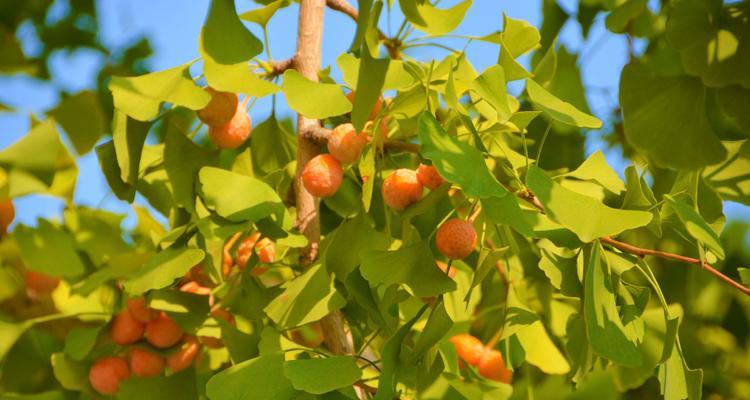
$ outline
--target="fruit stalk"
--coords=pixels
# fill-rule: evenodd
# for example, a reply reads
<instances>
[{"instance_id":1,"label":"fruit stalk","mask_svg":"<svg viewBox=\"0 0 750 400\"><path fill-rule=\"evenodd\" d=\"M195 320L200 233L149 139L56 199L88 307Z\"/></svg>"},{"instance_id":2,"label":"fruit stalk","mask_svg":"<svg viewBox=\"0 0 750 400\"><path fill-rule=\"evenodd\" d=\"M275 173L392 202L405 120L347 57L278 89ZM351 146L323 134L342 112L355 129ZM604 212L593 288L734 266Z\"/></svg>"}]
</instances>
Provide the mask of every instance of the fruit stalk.
<instances>
[{"instance_id":1,"label":"fruit stalk","mask_svg":"<svg viewBox=\"0 0 750 400\"><path fill-rule=\"evenodd\" d=\"M319 210L319 202L311 193L307 191L302 183L301 174L308 161L320 153L320 143L310 137L307 132L316 131L320 126L320 122L315 119L308 118L300 114L297 121L298 135L297 158L297 166L295 178L295 186L297 213L297 226L300 231L309 241L308 246L301 250L300 260L303 265L310 265L317 257L318 247L320 239ZM326 4L325 0L300 0L297 49L294 58L294 65L298 72L308 79L317 82L321 59L323 16ZM352 345L345 332L343 315L336 311L321 320L326 345L330 351L336 354L351 354L353 350Z\"/></svg>"}]
</instances>

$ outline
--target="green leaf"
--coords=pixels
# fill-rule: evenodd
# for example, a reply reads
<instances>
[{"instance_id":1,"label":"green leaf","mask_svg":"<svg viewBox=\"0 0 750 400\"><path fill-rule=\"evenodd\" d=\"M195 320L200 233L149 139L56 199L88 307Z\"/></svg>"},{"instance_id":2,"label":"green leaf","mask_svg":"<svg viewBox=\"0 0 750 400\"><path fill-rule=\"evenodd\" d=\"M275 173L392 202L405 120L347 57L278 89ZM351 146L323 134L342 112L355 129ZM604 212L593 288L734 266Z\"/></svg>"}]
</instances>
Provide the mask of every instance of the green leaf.
<instances>
[{"instance_id":1,"label":"green leaf","mask_svg":"<svg viewBox=\"0 0 750 400\"><path fill-rule=\"evenodd\" d=\"M74 95L63 99L57 106L57 107L49 112L60 124L67 134L77 153L80 155L87 153L92 149L100 137L107 129L105 116L98 95L91 91L82 91ZM85 114L85 118L81 117Z\"/></svg>"},{"instance_id":2,"label":"green leaf","mask_svg":"<svg viewBox=\"0 0 750 400\"><path fill-rule=\"evenodd\" d=\"M206 106L210 100L210 95L196 85L189 76L188 65L182 65L170 69L134 77L123 77L115 76L111 78L108 87L112 93L115 107L132 118L141 121L149 121L158 115L162 103L166 102L196 110L200 109Z\"/></svg>"},{"instance_id":3,"label":"green leaf","mask_svg":"<svg viewBox=\"0 0 750 400\"><path fill-rule=\"evenodd\" d=\"M120 227L125 216L112 213L102 210L92 209L85 207L71 207L63 211L65 225L73 235L77 247L87 254L95 265L101 266L112 257L118 254L129 252L131 248L123 239L123 233Z\"/></svg>"},{"instance_id":4,"label":"green leaf","mask_svg":"<svg viewBox=\"0 0 750 400\"><path fill-rule=\"evenodd\" d=\"M549 47L540 60L533 68L532 72L534 76L534 80L541 85L545 85L552 81L556 74L558 61L557 58L557 54L555 50L555 41Z\"/></svg>"},{"instance_id":5,"label":"green leaf","mask_svg":"<svg viewBox=\"0 0 750 400\"><path fill-rule=\"evenodd\" d=\"M242 23L237 15L234 0L212 0L207 18L201 32L199 48L204 61L204 74L209 85L218 90L234 92L242 92L252 96L260 97L273 93L278 90L276 86L261 79L251 72L248 62L262 51L263 45Z\"/></svg>"},{"instance_id":6,"label":"green leaf","mask_svg":"<svg viewBox=\"0 0 750 400\"><path fill-rule=\"evenodd\" d=\"M133 202L135 195L135 186L124 182L121 177L122 173L118 164L114 142L111 140L96 147L96 152L100 167L110 188L117 198L129 202Z\"/></svg>"},{"instance_id":7,"label":"green leaf","mask_svg":"<svg viewBox=\"0 0 750 400\"><path fill-rule=\"evenodd\" d=\"M147 296L148 306L154 309L167 312L172 319L184 330L190 332L194 331L204 323L210 311L209 300L208 296L184 292L171 288L150 291Z\"/></svg>"},{"instance_id":8,"label":"green leaf","mask_svg":"<svg viewBox=\"0 0 750 400\"><path fill-rule=\"evenodd\" d=\"M390 60L383 84L382 90L401 90L410 87L414 82L414 77L405 70L404 62L400 60ZM351 88L356 88L358 85L361 60L350 53L343 53L336 60L338 67L342 71L343 79Z\"/></svg>"},{"instance_id":9,"label":"green leaf","mask_svg":"<svg viewBox=\"0 0 750 400\"><path fill-rule=\"evenodd\" d=\"M602 152L598 149L576 169L561 176L568 178L574 178L586 181L594 181L613 193L618 194L625 190L625 185L617 174L608 164Z\"/></svg>"},{"instance_id":10,"label":"green leaf","mask_svg":"<svg viewBox=\"0 0 750 400\"><path fill-rule=\"evenodd\" d=\"M707 167L704 171L704 178L709 185L720 194L723 199L732 201L736 201L746 205L750 205L750 165L750 141L745 140L741 141L727 141L722 143L728 151L726 159L720 163Z\"/></svg>"},{"instance_id":11,"label":"green leaf","mask_svg":"<svg viewBox=\"0 0 750 400\"><path fill-rule=\"evenodd\" d=\"M266 399L270 400L277 399L291 399L295 394L294 388L284 374L284 355L280 353L272 353L248 360L226 369L213 376L206 385L206 394L210 400L235 400Z\"/></svg>"},{"instance_id":12,"label":"green leaf","mask_svg":"<svg viewBox=\"0 0 750 400\"><path fill-rule=\"evenodd\" d=\"M721 245L721 242L717 234L693 208L681 201L676 200L675 198L665 193L664 198L667 202L674 210L691 236L708 247L719 259L724 259L726 255Z\"/></svg>"},{"instance_id":13,"label":"green leaf","mask_svg":"<svg viewBox=\"0 0 750 400\"><path fill-rule=\"evenodd\" d=\"M364 216L360 214L354 218L348 220L343 223L334 231L327 236L326 240L330 242L323 257L327 270L336 275L337 278L343 281L360 263L360 254L370 250L387 250L390 244L388 236L374 229Z\"/></svg>"},{"instance_id":14,"label":"green leaf","mask_svg":"<svg viewBox=\"0 0 750 400\"><path fill-rule=\"evenodd\" d=\"M470 0L465 0L447 9L440 9L436 7L428 1L421 2L417 0L403 0L398 2L402 12L408 21L417 29L431 35L441 35L452 31L458 27L473 2Z\"/></svg>"},{"instance_id":15,"label":"green leaf","mask_svg":"<svg viewBox=\"0 0 750 400\"><path fill-rule=\"evenodd\" d=\"M700 77L704 85L711 87L720 87L732 84L737 84L750 89L750 72L747 67L750 56L750 48L745 44L750 27L746 17L746 12L736 7L722 6L722 2L699 0L682 0L675 2L667 20L665 29L666 37L673 48L679 52L683 67L689 75Z\"/></svg>"},{"instance_id":16,"label":"green leaf","mask_svg":"<svg viewBox=\"0 0 750 400\"><path fill-rule=\"evenodd\" d=\"M383 59L373 58L365 45L362 52L362 58L359 67L358 78L356 86L351 119L356 132L361 132L379 98L381 96L390 61L388 58Z\"/></svg>"},{"instance_id":17,"label":"green leaf","mask_svg":"<svg viewBox=\"0 0 750 400\"><path fill-rule=\"evenodd\" d=\"M184 208L190 212L195 212L196 184L196 179L199 172L203 167L217 165L219 160L218 152L209 150L196 144L181 132L168 131L164 140L164 167L172 188L175 204Z\"/></svg>"},{"instance_id":18,"label":"green leaf","mask_svg":"<svg viewBox=\"0 0 750 400\"><path fill-rule=\"evenodd\" d=\"M650 187L644 177L638 175L638 172L635 166L630 166L625 169L626 185L627 189L624 196L621 208L625 209L647 211L651 212L653 218L647 227L657 236L661 236L661 218L656 199Z\"/></svg>"},{"instance_id":19,"label":"green leaf","mask_svg":"<svg viewBox=\"0 0 750 400\"><path fill-rule=\"evenodd\" d=\"M409 357L410 363L415 361L424 355L430 349L441 341L453 326L453 321L447 312L443 301L439 301L439 303L433 308L422 332L419 336Z\"/></svg>"},{"instance_id":20,"label":"green leaf","mask_svg":"<svg viewBox=\"0 0 750 400\"><path fill-rule=\"evenodd\" d=\"M644 152L660 166L681 169L694 169L720 162L726 156L726 151L708 123L705 111L705 88L700 80L684 76L672 77L662 77L654 75L645 67L639 64L630 63L623 68L620 87L620 102L622 106L624 131L629 143Z\"/></svg>"},{"instance_id":21,"label":"green leaf","mask_svg":"<svg viewBox=\"0 0 750 400\"><path fill-rule=\"evenodd\" d=\"M307 359L301 359L286 361L283 366L284 374L289 380L295 389L318 395L351 386L355 382L361 378L362 372L356 362L356 358L351 356L334 356L332 357L326 357Z\"/></svg>"},{"instance_id":22,"label":"green leaf","mask_svg":"<svg viewBox=\"0 0 750 400\"><path fill-rule=\"evenodd\" d=\"M81 275L87 270L77 252L74 240L70 233L60 227L54 225L47 220L39 219L37 228L33 228L22 225L17 226L14 231L14 236L25 265L29 268L51 276L73 278Z\"/></svg>"},{"instance_id":23,"label":"green leaf","mask_svg":"<svg viewBox=\"0 0 750 400\"><path fill-rule=\"evenodd\" d=\"M481 200L483 212L487 219L497 224L503 224L508 225L524 236L529 237L533 237L534 235L531 217L521 209L517 196L508 195L501 197L488 197Z\"/></svg>"},{"instance_id":24,"label":"green leaf","mask_svg":"<svg viewBox=\"0 0 750 400\"><path fill-rule=\"evenodd\" d=\"M89 366L87 363L74 361L65 355L65 353L53 353L50 362L52 366L55 377L62 387L69 390L82 391L92 393L89 383L88 374Z\"/></svg>"},{"instance_id":25,"label":"green leaf","mask_svg":"<svg viewBox=\"0 0 750 400\"><path fill-rule=\"evenodd\" d=\"M263 7L259 7L246 12L240 15L240 19L255 23L265 28L270 20L279 9L289 6L289 0L277 0L269 3Z\"/></svg>"},{"instance_id":26,"label":"green leaf","mask_svg":"<svg viewBox=\"0 0 750 400\"><path fill-rule=\"evenodd\" d=\"M194 372L191 368L176 374L151 378L133 378L124 380L120 384L117 396L118 400L136 399L143 400L156 400L170 398L190 400L196 400L200 399L197 387L198 383Z\"/></svg>"},{"instance_id":27,"label":"green leaf","mask_svg":"<svg viewBox=\"0 0 750 400\"><path fill-rule=\"evenodd\" d=\"M460 186L466 195L483 198L493 197L502 197L508 194L507 190L501 185L488 169L481 153L472 146L448 135L433 116L428 113L423 113L419 118L419 137L421 142L420 153L424 158L431 160L444 179ZM466 171L473 171L468 175Z\"/></svg>"},{"instance_id":28,"label":"green leaf","mask_svg":"<svg viewBox=\"0 0 750 400\"><path fill-rule=\"evenodd\" d=\"M8 322L0 319L0 361L3 361L8 353L18 340L32 324L32 323L28 321L17 323Z\"/></svg>"},{"instance_id":29,"label":"green leaf","mask_svg":"<svg viewBox=\"0 0 750 400\"><path fill-rule=\"evenodd\" d=\"M514 58L516 58L530 51L539 47L541 38L539 31L532 25L528 22L523 20L517 20L509 17L503 12L503 31L501 35L501 39L509 54Z\"/></svg>"},{"instance_id":30,"label":"green leaf","mask_svg":"<svg viewBox=\"0 0 750 400\"><path fill-rule=\"evenodd\" d=\"M652 220L652 215L647 212L615 209L607 206L593 198L577 193L554 182L539 168L531 166L527 175L527 184L543 205L549 218L574 232L583 242L590 242L599 237L605 236L616 235L626 230L632 229L647 225Z\"/></svg>"},{"instance_id":31,"label":"green leaf","mask_svg":"<svg viewBox=\"0 0 750 400\"><path fill-rule=\"evenodd\" d=\"M394 251L382 251L374 250L363 252L361 256L361 272L364 278L368 280L373 287L380 285L404 284L412 291L415 296L426 297L442 294L456 289L456 283L438 268L427 242L420 242Z\"/></svg>"},{"instance_id":32,"label":"green leaf","mask_svg":"<svg viewBox=\"0 0 750 400\"><path fill-rule=\"evenodd\" d=\"M124 283L124 287L127 293L134 296L142 294L149 290L162 288L171 285L175 279L182 277L195 265L199 263L204 257L204 250L196 249L182 248L184 249L171 249L160 252L146 262L136 276L128 280Z\"/></svg>"},{"instance_id":33,"label":"green leaf","mask_svg":"<svg viewBox=\"0 0 750 400\"><path fill-rule=\"evenodd\" d=\"M493 65L486 70L473 81L470 88L475 92L495 110L497 114L497 121L502 122L507 122L512 113L508 99L506 84L505 72L502 65Z\"/></svg>"},{"instance_id":34,"label":"green leaf","mask_svg":"<svg viewBox=\"0 0 750 400\"><path fill-rule=\"evenodd\" d=\"M501 37L500 41L501 43L500 54L498 60L498 64L504 69L505 75L505 80L509 82L512 81L530 78L534 75L529 72L517 61L515 59L509 50L509 46L507 46L505 42Z\"/></svg>"},{"instance_id":35,"label":"green leaf","mask_svg":"<svg viewBox=\"0 0 750 400\"><path fill-rule=\"evenodd\" d=\"M74 360L83 360L91 351L96 343L99 334L102 329L102 326L94 326L92 327L73 327L68 333L66 337L64 350L65 354Z\"/></svg>"},{"instance_id":36,"label":"green leaf","mask_svg":"<svg viewBox=\"0 0 750 400\"><path fill-rule=\"evenodd\" d=\"M378 389L374 399L377 400L390 400L396 397L395 394L397 379L401 366L401 358L402 346L405 338L411 329L427 308L425 304L412 319L398 329L395 334L386 341L381 352L381 358L383 366L381 372L378 383Z\"/></svg>"},{"instance_id":37,"label":"green leaf","mask_svg":"<svg viewBox=\"0 0 750 400\"><path fill-rule=\"evenodd\" d=\"M295 111L309 118L316 119L322 119L347 113L352 110L352 105L344 95L340 87L336 84L315 82L308 79L295 70L288 70L283 74L282 90L284 93L289 107ZM322 102L320 99L326 99Z\"/></svg>"},{"instance_id":38,"label":"green leaf","mask_svg":"<svg viewBox=\"0 0 750 400\"><path fill-rule=\"evenodd\" d=\"M8 197L14 198L33 193L44 193L64 197L72 201L72 198L76 183L77 171L75 160L61 141L53 120L51 119L34 125L29 132L16 142L4 149L0 150L0 168L4 169L7 174Z\"/></svg>"},{"instance_id":39,"label":"green leaf","mask_svg":"<svg viewBox=\"0 0 750 400\"><path fill-rule=\"evenodd\" d=\"M740 278L741 282L745 285L750 285L750 268L737 268Z\"/></svg>"},{"instance_id":40,"label":"green leaf","mask_svg":"<svg viewBox=\"0 0 750 400\"><path fill-rule=\"evenodd\" d=\"M579 110L571 104L562 100L555 96L531 79L526 79L526 91L531 101L555 121L565 124L582 128L599 129L602 125L600 120Z\"/></svg>"},{"instance_id":41,"label":"green leaf","mask_svg":"<svg viewBox=\"0 0 750 400\"><path fill-rule=\"evenodd\" d=\"M344 297L335 289L333 280L322 265L318 264L310 268L302 275L282 285L284 291L265 307L265 311L272 320L282 327L289 328L300 326L319 320L333 311L342 308L346 303Z\"/></svg>"},{"instance_id":42,"label":"green leaf","mask_svg":"<svg viewBox=\"0 0 750 400\"><path fill-rule=\"evenodd\" d=\"M539 263L540 268L550 280L551 284L560 291L563 295L571 297L582 297L583 291L582 285L578 275L578 256L567 257L557 254L549 250L542 248L541 253L542 256Z\"/></svg>"},{"instance_id":43,"label":"green leaf","mask_svg":"<svg viewBox=\"0 0 750 400\"><path fill-rule=\"evenodd\" d=\"M256 221L269 216L275 216L277 221L281 222L285 210L282 202L277 193L269 186L261 180L214 167L204 167L199 171L200 191L201 195L208 208L213 210L221 216L235 222Z\"/></svg>"},{"instance_id":44,"label":"green leaf","mask_svg":"<svg viewBox=\"0 0 750 400\"><path fill-rule=\"evenodd\" d=\"M665 400L680 400L684 399L693 400L700 400L702 395L702 391L703 371L699 369L692 369L688 368L681 351L678 340L670 357L665 363L659 366L658 373L658 378L661 384L661 392Z\"/></svg>"},{"instance_id":45,"label":"green leaf","mask_svg":"<svg viewBox=\"0 0 750 400\"><path fill-rule=\"evenodd\" d=\"M253 129L250 139L253 158L253 166L256 167L258 172L264 175L280 169L284 167L295 159L296 155L296 139L273 115Z\"/></svg>"},{"instance_id":46,"label":"green leaf","mask_svg":"<svg viewBox=\"0 0 750 400\"><path fill-rule=\"evenodd\" d=\"M615 33L625 33L638 16L642 14L647 8L647 0L628 0L616 6L607 17L605 22L607 29Z\"/></svg>"},{"instance_id":47,"label":"green leaf","mask_svg":"<svg viewBox=\"0 0 750 400\"><path fill-rule=\"evenodd\" d=\"M115 115L113 121L112 132L113 142L118 165L120 170L120 179L122 182L134 185L138 182L141 160L143 153L144 144L150 128L150 123L146 122L140 122L131 118L122 112L115 110Z\"/></svg>"},{"instance_id":48,"label":"green leaf","mask_svg":"<svg viewBox=\"0 0 750 400\"><path fill-rule=\"evenodd\" d=\"M638 367L643 361L642 356L637 347L636 336L631 325L625 326L619 315L614 293L610 268L601 255L601 245L596 243L587 248L584 284L584 314L587 336L594 351L601 356L623 366Z\"/></svg>"}]
</instances>

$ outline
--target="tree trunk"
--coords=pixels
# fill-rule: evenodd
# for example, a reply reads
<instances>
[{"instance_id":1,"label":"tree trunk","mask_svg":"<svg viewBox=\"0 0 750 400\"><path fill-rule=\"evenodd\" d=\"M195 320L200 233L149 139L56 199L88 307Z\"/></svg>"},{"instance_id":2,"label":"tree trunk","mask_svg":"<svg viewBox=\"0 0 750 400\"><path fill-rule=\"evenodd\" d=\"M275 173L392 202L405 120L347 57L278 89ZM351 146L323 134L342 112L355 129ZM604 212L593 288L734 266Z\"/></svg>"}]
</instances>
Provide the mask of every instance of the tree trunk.
<instances>
[{"instance_id":1,"label":"tree trunk","mask_svg":"<svg viewBox=\"0 0 750 400\"><path fill-rule=\"evenodd\" d=\"M298 114L298 133L297 164L295 180L295 185L297 212L297 224L301 233L306 236L309 241L308 246L301 251L301 262L305 265L309 265L317 258L320 238L319 211L319 201L305 189L301 179L301 173L308 161L320 153L320 145L310 138L307 133L318 127L321 123L317 120L308 118ZM317 82L321 61L323 17L326 4L325 0L301 0L300 5L298 29L298 40L296 53L294 57L295 69L306 78ZM336 354L351 354L353 350L352 345L345 332L343 316L339 311L335 311L321 320L326 345L330 351Z\"/></svg>"}]
</instances>

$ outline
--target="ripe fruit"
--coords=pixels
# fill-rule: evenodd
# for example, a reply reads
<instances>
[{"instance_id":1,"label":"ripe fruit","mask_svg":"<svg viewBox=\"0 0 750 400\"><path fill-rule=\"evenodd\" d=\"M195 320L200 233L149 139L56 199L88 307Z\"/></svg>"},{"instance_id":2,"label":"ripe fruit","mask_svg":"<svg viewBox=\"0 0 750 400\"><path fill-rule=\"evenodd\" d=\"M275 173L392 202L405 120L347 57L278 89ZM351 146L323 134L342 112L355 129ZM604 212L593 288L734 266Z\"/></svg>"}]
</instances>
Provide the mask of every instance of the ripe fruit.
<instances>
[{"instance_id":1,"label":"ripe fruit","mask_svg":"<svg viewBox=\"0 0 750 400\"><path fill-rule=\"evenodd\" d=\"M259 259L262 263L273 263L275 260L275 246L273 242L268 238L264 238L255 244L255 250L258 255Z\"/></svg>"},{"instance_id":2,"label":"ripe fruit","mask_svg":"<svg viewBox=\"0 0 750 400\"><path fill-rule=\"evenodd\" d=\"M319 197L329 197L336 193L342 183L343 177L343 171L341 165L338 160L329 154L322 154L313 158L306 164L302 173L303 186L314 196Z\"/></svg>"},{"instance_id":3,"label":"ripe fruit","mask_svg":"<svg viewBox=\"0 0 750 400\"><path fill-rule=\"evenodd\" d=\"M234 115L238 104L238 99L236 94L227 92L218 91L208 86L205 90L211 95L211 99L207 106L202 109L197 111L197 115L200 120L210 127L215 126L221 126L230 121Z\"/></svg>"},{"instance_id":4,"label":"ripe fruit","mask_svg":"<svg viewBox=\"0 0 750 400\"><path fill-rule=\"evenodd\" d=\"M132 316L138 321L142 323L146 323L150 321L155 318L158 314L155 310L148 308L145 301L145 298L141 297L134 298L128 299L127 304L127 309Z\"/></svg>"},{"instance_id":5,"label":"ripe fruit","mask_svg":"<svg viewBox=\"0 0 750 400\"><path fill-rule=\"evenodd\" d=\"M251 257L256 244L262 234L259 232L255 232L249 236L244 239L239 245L237 249L237 255L236 262L238 266L242 269L246 268L247 263Z\"/></svg>"},{"instance_id":6,"label":"ripe fruit","mask_svg":"<svg viewBox=\"0 0 750 400\"><path fill-rule=\"evenodd\" d=\"M506 368L503 360L502 355L499 351L491 349L486 349L486 350L479 361L478 366L479 373L486 378L508 384L512 383L512 371Z\"/></svg>"},{"instance_id":7,"label":"ripe fruit","mask_svg":"<svg viewBox=\"0 0 750 400\"><path fill-rule=\"evenodd\" d=\"M431 190L435 189L442 185L445 181L440 175L437 169L433 166L428 166L421 163L417 169L417 179L426 187Z\"/></svg>"},{"instance_id":8,"label":"ripe fruit","mask_svg":"<svg viewBox=\"0 0 750 400\"><path fill-rule=\"evenodd\" d=\"M202 264L199 263L192 267L185 276L186 280L190 281L194 281L199 284L206 287L215 286L213 282L204 269Z\"/></svg>"},{"instance_id":9,"label":"ripe fruit","mask_svg":"<svg viewBox=\"0 0 750 400\"><path fill-rule=\"evenodd\" d=\"M441 225L436 234L436 246L439 252L449 259L461 259L467 256L473 251L477 241L477 234L471 222L466 221L458 218L452 218Z\"/></svg>"},{"instance_id":10,"label":"ripe fruit","mask_svg":"<svg viewBox=\"0 0 750 400\"><path fill-rule=\"evenodd\" d=\"M165 364L164 358L158 355L146 350L138 348L133 348L130 352L129 357L130 365L130 369L134 375L142 378L159 376L163 372Z\"/></svg>"},{"instance_id":11,"label":"ripe fruit","mask_svg":"<svg viewBox=\"0 0 750 400\"><path fill-rule=\"evenodd\" d=\"M7 229L13 221L15 216L15 211L14 206L10 198L0 201L0 235L7 233Z\"/></svg>"},{"instance_id":12,"label":"ripe fruit","mask_svg":"<svg viewBox=\"0 0 750 400\"><path fill-rule=\"evenodd\" d=\"M188 337L183 345L178 350L167 357L167 364L170 370L175 373L190 367L194 361L200 349L200 343L193 337Z\"/></svg>"},{"instance_id":13,"label":"ripe fruit","mask_svg":"<svg viewBox=\"0 0 750 400\"><path fill-rule=\"evenodd\" d=\"M244 102L237 105L234 115L228 122L222 125L209 126L209 138L215 145L221 149L233 149L239 147L247 140L251 133L251 121L249 116L244 107Z\"/></svg>"},{"instance_id":14,"label":"ripe fruit","mask_svg":"<svg viewBox=\"0 0 750 400\"><path fill-rule=\"evenodd\" d=\"M31 270L26 270L24 273L24 277L26 288L34 294L38 296L48 295L57 288L60 282L59 278L50 276L43 273Z\"/></svg>"},{"instance_id":15,"label":"ripe fruit","mask_svg":"<svg viewBox=\"0 0 750 400\"><path fill-rule=\"evenodd\" d=\"M165 313L161 312L157 317L146 325L145 336L149 343L158 348L167 348L179 342L183 335L182 329Z\"/></svg>"},{"instance_id":16,"label":"ripe fruit","mask_svg":"<svg viewBox=\"0 0 750 400\"><path fill-rule=\"evenodd\" d=\"M98 392L105 395L112 395L116 394L119 388L119 383L123 380L129 378L130 374L128 364L122 358L116 357L103 357L94 362L89 372L89 380L92 387Z\"/></svg>"},{"instance_id":17,"label":"ripe fruit","mask_svg":"<svg viewBox=\"0 0 750 400\"><path fill-rule=\"evenodd\" d=\"M331 133L328 139L327 146L330 154L338 160L342 164L349 164L358 160L363 149L367 143L367 136L363 133L357 133L352 124L347 123L337 126Z\"/></svg>"},{"instance_id":18,"label":"ripe fruit","mask_svg":"<svg viewBox=\"0 0 750 400\"><path fill-rule=\"evenodd\" d=\"M423 190L423 186L418 180L415 172L407 169L397 169L390 174L384 181L382 185L382 193L385 203L389 206L397 210L402 210L420 199Z\"/></svg>"},{"instance_id":19,"label":"ripe fruit","mask_svg":"<svg viewBox=\"0 0 750 400\"><path fill-rule=\"evenodd\" d=\"M375 104L372 109L368 118L368 120L374 120L377 116L380 110L382 103L383 99L382 97L378 97ZM346 96L349 101L353 104L354 104L355 96L355 91L352 91Z\"/></svg>"},{"instance_id":20,"label":"ripe fruit","mask_svg":"<svg viewBox=\"0 0 750 400\"><path fill-rule=\"evenodd\" d=\"M143 336L144 328L144 324L135 319L131 313L126 308L114 317L110 329L110 336L113 342L119 345L124 345L131 344L139 340Z\"/></svg>"},{"instance_id":21,"label":"ripe fruit","mask_svg":"<svg viewBox=\"0 0 750 400\"><path fill-rule=\"evenodd\" d=\"M211 289L200 285L196 282L190 281L180 287L180 291L188 293L191 293L199 295L211 295Z\"/></svg>"},{"instance_id":22,"label":"ripe fruit","mask_svg":"<svg viewBox=\"0 0 750 400\"><path fill-rule=\"evenodd\" d=\"M485 348L481 341L472 335L466 334L459 334L450 338L449 340L455 347L458 355L462 360L471 365L477 365L485 352Z\"/></svg>"}]
</instances>

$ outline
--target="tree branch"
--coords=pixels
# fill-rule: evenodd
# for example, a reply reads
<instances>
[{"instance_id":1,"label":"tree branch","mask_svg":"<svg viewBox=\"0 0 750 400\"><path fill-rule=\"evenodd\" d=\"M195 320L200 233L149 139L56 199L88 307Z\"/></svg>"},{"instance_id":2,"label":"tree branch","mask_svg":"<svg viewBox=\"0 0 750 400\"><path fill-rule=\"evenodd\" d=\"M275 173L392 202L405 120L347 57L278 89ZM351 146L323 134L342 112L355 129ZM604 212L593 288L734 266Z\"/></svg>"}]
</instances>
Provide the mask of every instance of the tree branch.
<instances>
[{"instance_id":1,"label":"tree branch","mask_svg":"<svg viewBox=\"0 0 750 400\"><path fill-rule=\"evenodd\" d=\"M320 120L312 119L299 114L297 121L298 132L297 165L295 176L295 187L297 211L297 225L300 231L308 240L309 244L299 252L301 265L310 266L317 257L320 238L319 201L304 187L301 177L305 165L320 152L320 143L310 138L308 132L313 132L320 128ZM325 0L300 0L297 49L293 60L293 65L298 72L308 79L317 82L321 61L323 22ZM344 318L338 309L320 320L327 348L334 354L353 354L352 342L345 332Z\"/></svg>"},{"instance_id":2,"label":"tree branch","mask_svg":"<svg viewBox=\"0 0 750 400\"><path fill-rule=\"evenodd\" d=\"M270 71L267 71L269 75L275 76L283 74L286 70L294 68L295 58L291 57L284 60L270 62Z\"/></svg>"},{"instance_id":3,"label":"tree branch","mask_svg":"<svg viewBox=\"0 0 750 400\"><path fill-rule=\"evenodd\" d=\"M601 242L608 244L620 250L637 256L643 258L646 256L652 256L664 259L682 262L690 264L698 265L724 282L740 291L744 294L750 296L750 288L746 287L730 278L710 265L698 259L677 254L656 250L642 248L618 241L608 236L599 238Z\"/></svg>"}]
</instances>

